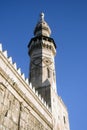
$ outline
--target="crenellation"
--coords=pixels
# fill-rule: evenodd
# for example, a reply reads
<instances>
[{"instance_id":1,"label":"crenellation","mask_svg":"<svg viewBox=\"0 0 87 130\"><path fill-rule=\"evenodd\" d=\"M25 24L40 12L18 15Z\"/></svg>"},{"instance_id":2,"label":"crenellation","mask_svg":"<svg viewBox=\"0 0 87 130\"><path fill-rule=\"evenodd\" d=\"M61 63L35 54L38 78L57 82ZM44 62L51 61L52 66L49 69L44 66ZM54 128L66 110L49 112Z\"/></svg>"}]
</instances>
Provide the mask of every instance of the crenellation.
<instances>
[{"instance_id":1,"label":"crenellation","mask_svg":"<svg viewBox=\"0 0 87 130\"><path fill-rule=\"evenodd\" d=\"M32 83L30 83L29 86L32 90Z\"/></svg>"},{"instance_id":2,"label":"crenellation","mask_svg":"<svg viewBox=\"0 0 87 130\"><path fill-rule=\"evenodd\" d=\"M19 69L18 67L17 71L19 74L20 76L22 73L20 67Z\"/></svg>"},{"instance_id":3,"label":"crenellation","mask_svg":"<svg viewBox=\"0 0 87 130\"><path fill-rule=\"evenodd\" d=\"M50 113L51 111L52 113L51 106L50 108L48 104L46 104L46 106Z\"/></svg>"},{"instance_id":4,"label":"crenellation","mask_svg":"<svg viewBox=\"0 0 87 130\"><path fill-rule=\"evenodd\" d=\"M45 104L45 102L43 98L41 98L42 103Z\"/></svg>"},{"instance_id":5,"label":"crenellation","mask_svg":"<svg viewBox=\"0 0 87 130\"><path fill-rule=\"evenodd\" d=\"M38 91L35 91L35 93L38 97L39 96Z\"/></svg>"},{"instance_id":6,"label":"crenellation","mask_svg":"<svg viewBox=\"0 0 87 130\"><path fill-rule=\"evenodd\" d=\"M17 65L14 61L13 65L15 69L16 71L17 69Z\"/></svg>"},{"instance_id":7,"label":"crenellation","mask_svg":"<svg viewBox=\"0 0 87 130\"><path fill-rule=\"evenodd\" d=\"M40 96L38 96L41 101L41 97L42 98L40 94L38 95Z\"/></svg>"},{"instance_id":8,"label":"crenellation","mask_svg":"<svg viewBox=\"0 0 87 130\"><path fill-rule=\"evenodd\" d=\"M35 94L35 87L32 88L32 89Z\"/></svg>"},{"instance_id":9,"label":"crenellation","mask_svg":"<svg viewBox=\"0 0 87 130\"><path fill-rule=\"evenodd\" d=\"M3 52L4 55L7 59L8 57L8 55L6 50L4 51Z\"/></svg>"},{"instance_id":10,"label":"crenellation","mask_svg":"<svg viewBox=\"0 0 87 130\"><path fill-rule=\"evenodd\" d=\"M44 101L44 105L47 107L46 101Z\"/></svg>"},{"instance_id":11,"label":"crenellation","mask_svg":"<svg viewBox=\"0 0 87 130\"><path fill-rule=\"evenodd\" d=\"M10 64L13 64L12 57L8 57L8 62L9 60Z\"/></svg>"},{"instance_id":12,"label":"crenellation","mask_svg":"<svg viewBox=\"0 0 87 130\"><path fill-rule=\"evenodd\" d=\"M25 81L27 84L28 86L29 84L28 77L27 79L26 77Z\"/></svg>"},{"instance_id":13,"label":"crenellation","mask_svg":"<svg viewBox=\"0 0 87 130\"><path fill-rule=\"evenodd\" d=\"M7 52L8 51L3 51L4 56L7 58L9 59L7 60L11 63L9 64L12 64L15 69L16 70L17 70L19 74L20 74L23 79L24 80L25 80L25 76L24 73L22 73L20 68L17 69L17 64L14 62L13 64L12 57L8 57ZM13 77L11 78L14 80L15 80ZM27 83L28 83L28 82L27 81Z\"/></svg>"},{"instance_id":14,"label":"crenellation","mask_svg":"<svg viewBox=\"0 0 87 130\"><path fill-rule=\"evenodd\" d=\"M24 73L21 75L24 80L25 80L25 74Z\"/></svg>"}]
</instances>

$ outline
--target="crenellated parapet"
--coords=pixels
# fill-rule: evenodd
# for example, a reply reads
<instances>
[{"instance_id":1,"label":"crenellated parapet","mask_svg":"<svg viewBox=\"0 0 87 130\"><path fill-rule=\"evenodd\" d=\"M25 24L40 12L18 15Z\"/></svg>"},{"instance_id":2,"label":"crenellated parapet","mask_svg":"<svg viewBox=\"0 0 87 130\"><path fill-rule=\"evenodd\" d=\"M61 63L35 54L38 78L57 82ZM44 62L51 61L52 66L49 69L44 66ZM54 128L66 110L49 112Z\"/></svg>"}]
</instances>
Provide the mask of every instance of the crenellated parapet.
<instances>
[{"instance_id":1,"label":"crenellated parapet","mask_svg":"<svg viewBox=\"0 0 87 130\"><path fill-rule=\"evenodd\" d=\"M3 70L4 74L6 73L11 80L14 82L12 83L20 84L19 88L20 86L20 89L22 85L24 89L25 86L24 93L25 95L29 92L25 91L26 90L30 90L32 94L36 96L33 97L37 98L37 100L41 103L39 104L43 104L46 109L50 112L51 112L51 110L46 102L47 101L43 101L45 100L41 97L40 93L39 95L37 90L36 92L34 85L33 87L31 83L29 83L28 78L26 78L24 73L22 73L20 68L18 68L16 63L14 61L13 63L12 57L9 57L7 51L6 50L4 51L2 47L2 44L0 44L0 75Z\"/></svg>"}]
</instances>

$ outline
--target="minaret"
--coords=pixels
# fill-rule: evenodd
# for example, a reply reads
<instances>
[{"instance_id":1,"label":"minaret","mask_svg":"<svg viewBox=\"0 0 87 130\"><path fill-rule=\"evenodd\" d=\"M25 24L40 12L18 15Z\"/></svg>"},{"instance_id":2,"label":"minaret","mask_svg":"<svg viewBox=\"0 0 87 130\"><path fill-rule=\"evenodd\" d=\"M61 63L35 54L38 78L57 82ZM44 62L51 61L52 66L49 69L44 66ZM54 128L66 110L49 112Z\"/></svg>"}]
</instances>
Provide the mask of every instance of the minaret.
<instances>
[{"instance_id":1,"label":"minaret","mask_svg":"<svg viewBox=\"0 0 87 130\"><path fill-rule=\"evenodd\" d=\"M28 46L29 50L28 53L30 57L30 65L29 78L29 82L33 84L31 85L34 86L37 91L38 89L38 91L45 100L49 105L50 107L51 105L51 90L52 88L55 92L57 91L56 87L56 83L55 66L55 62L54 58L56 53L56 45L53 39L50 37L51 33L50 27L48 25L44 19L44 13L41 13L40 16L40 18L34 30L34 38L31 39Z\"/></svg>"},{"instance_id":2,"label":"minaret","mask_svg":"<svg viewBox=\"0 0 87 130\"><path fill-rule=\"evenodd\" d=\"M54 130L71 130L69 129L69 125L68 114L67 109L62 100L57 94L56 82L55 65L55 59L56 49L56 45L53 39L50 37L51 33L50 27L48 25L44 19L44 15L42 12L40 15L40 18L34 30L34 38L31 39L28 46L28 53L30 57L30 66L29 77L29 81L32 85L44 99L51 108L52 115L53 129Z\"/></svg>"}]
</instances>

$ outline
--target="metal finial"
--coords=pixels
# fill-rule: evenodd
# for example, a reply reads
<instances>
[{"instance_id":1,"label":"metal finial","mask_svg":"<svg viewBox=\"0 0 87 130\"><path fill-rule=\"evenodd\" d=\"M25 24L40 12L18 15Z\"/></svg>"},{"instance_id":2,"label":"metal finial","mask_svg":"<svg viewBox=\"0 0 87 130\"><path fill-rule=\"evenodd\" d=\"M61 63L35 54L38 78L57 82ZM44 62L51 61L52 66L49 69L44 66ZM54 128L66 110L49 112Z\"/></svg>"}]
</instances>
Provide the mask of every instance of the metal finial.
<instances>
[{"instance_id":1,"label":"metal finial","mask_svg":"<svg viewBox=\"0 0 87 130\"><path fill-rule=\"evenodd\" d=\"M44 21L44 14L43 11L40 15L40 21Z\"/></svg>"}]
</instances>

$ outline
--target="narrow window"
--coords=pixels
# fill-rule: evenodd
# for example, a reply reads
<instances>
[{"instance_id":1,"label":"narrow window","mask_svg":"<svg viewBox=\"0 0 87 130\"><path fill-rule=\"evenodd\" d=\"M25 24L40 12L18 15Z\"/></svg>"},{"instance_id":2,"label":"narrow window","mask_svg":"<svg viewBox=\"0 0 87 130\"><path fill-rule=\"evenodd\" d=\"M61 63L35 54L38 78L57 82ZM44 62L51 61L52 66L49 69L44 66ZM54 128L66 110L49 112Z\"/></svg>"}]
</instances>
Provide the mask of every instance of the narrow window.
<instances>
[{"instance_id":1,"label":"narrow window","mask_svg":"<svg viewBox=\"0 0 87 130\"><path fill-rule=\"evenodd\" d=\"M47 67L47 73L49 79L50 77L50 71Z\"/></svg>"},{"instance_id":2,"label":"narrow window","mask_svg":"<svg viewBox=\"0 0 87 130\"><path fill-rule=\"evenodd\" d=\"M64 124L66 124L66 120L65 116L63 116Z\"/></svg>"}]
</instances>

